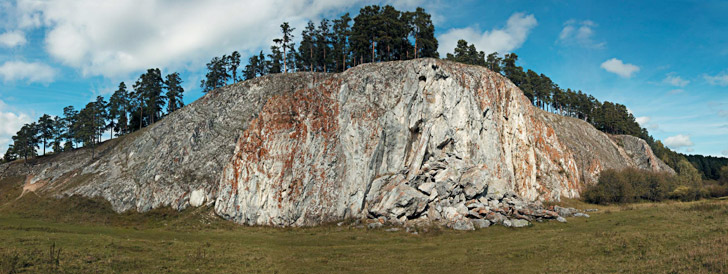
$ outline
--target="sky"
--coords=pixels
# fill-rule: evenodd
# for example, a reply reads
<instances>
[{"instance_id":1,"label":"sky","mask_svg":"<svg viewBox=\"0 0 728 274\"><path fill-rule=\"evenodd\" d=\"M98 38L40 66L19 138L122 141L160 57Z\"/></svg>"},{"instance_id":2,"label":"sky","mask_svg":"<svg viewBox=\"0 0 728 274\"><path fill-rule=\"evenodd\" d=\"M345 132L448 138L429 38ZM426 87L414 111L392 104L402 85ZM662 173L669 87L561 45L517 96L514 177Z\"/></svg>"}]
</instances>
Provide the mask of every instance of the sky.
<instances>
[{"instance_id":1,"label":"sky","mask_svg":"<svg viewBox=\"0 0 728 274\"><path fill-rule=\"evenodd\" d=\"M728 1L520 1L510 0L488 1L390 0L381 1L295 0L192 1L166 0L0 0L0 156L4 153L13 136L23 124L35 121L43 114L60 115L64 106L72 105L79 109L99 95L108 98L123 80L130 86L147 68L160 68L163 74L178 72L182 75L186 104L202 96L199 83L205 73L205 65L212 57L239 51L245 61L252 54L268 50L284 21L296 28L294 35L298 36L308 20L333 19L348 11L354 17L362 6L372 4L390 4L401 10L413 10L420 5L433 16L441 56L452 51L458 39L465 39L484 52L515 53L519 56L519 65L548 76L561 87L584 91L602 101L610 101L624 104L650 133L669 147L682 153L721 156L728 156L728 18Z\"/></svg>"}]
</instances>

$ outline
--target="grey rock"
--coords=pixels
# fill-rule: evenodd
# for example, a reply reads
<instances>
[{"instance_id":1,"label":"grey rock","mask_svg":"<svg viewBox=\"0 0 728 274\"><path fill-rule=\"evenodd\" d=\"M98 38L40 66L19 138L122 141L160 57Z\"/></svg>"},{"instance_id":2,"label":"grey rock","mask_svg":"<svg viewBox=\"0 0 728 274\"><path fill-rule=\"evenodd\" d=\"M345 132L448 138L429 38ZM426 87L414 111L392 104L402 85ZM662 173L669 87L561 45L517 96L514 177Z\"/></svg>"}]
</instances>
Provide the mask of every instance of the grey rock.
<instances>
[{"instance_id":1,"label":"grey rock","mask_svg":"<svg viewBox=\"0 0 728 274\"><path fill-rule=\"evenodd\" d=\"M529 225L531 223L526 220L520 219L511 219L510 222L511 222L511 226L516 228L525 227Z\"/></svg>"},{"instance_id":2,"label":"grey rock","mask_svg":"<svg viewBox=\"0 0 728 274\"><path fill-rule=\"evenodd\" d=\"M506 227L512 227L513 225L512 221L510 219L506 219L502 221L501 224Z\"/></svg>"},{"instance_id":3,"label":"grey rock","mask_svg":"<svg viewBox=\"0 0 728 274\"><path fill-rule=\"evenodd\" d=\"M583 121L546 112L534 107L518 88L503 76L478 66L470 66L442 60L425 58L413 60L360 65L338 74L310 73L305 72L270 75L227 86L207 93L203 97L142 130L100 145L93 160L87 148L36 159L28 167L18 161L0 165L0 179L12 176L25 176L28 183L40 184L37 191L56 197L75 195L106 198L117 212L132 210L144 212L162 206L180 210L190 206L214 206L215 214L240 224L280 226L307 226L353 218L376 218L383 216L391 223L424 217L451 221L468 213L454 206L456 216L448 211L438 217L427 209L442 203L451 206L475 199L492 208L498 206L497 200L517 196L525 202L579 197L579 190L596 182L600 170L633 167L670 171L639 139L610 137ZM431 193L427 196L420 187L430 187L429 183L435 183Z\"/></svg>"},{"instance_id":4,"label":"grey rock","mask_svg":"<svg viewBox=\"0 0 728 274\"><path fill-rule=\"evenodd\" d=\"M456 230L475 230L473 223L470 219L462 219L455 221L452 226L453 229Z\"/></svg>"},{"instance_id":5,"label":"grey rock","mask_svg":"<svg viewBox=\"0 0 728 274\"><path fill-rule=\"evenodd\" d=\"M573 215L575 217L581 217L588 218L591 216L585 213L578 212Z\"/></svg>"},{"instance_id":6,"label":"grey rock","mask_svg":"<svg viewBox=\"0 0 728 274\"><path fill-rule=\"evenodd\" d=\"M554 206L554 211L558 213L559 216L564 217L571 217L578 212L578 210L573 208L566 208L558 206Z\"/></svg>"},{"instance_id":7,"label":"grey rock","mask_svg":"<svg viewBox=\"0 0 728 274\"><path fill-rule=\"evenodd\" d=\"M557 221L562 223L566 223L567 221L564 217L558 216L556 219Z\"/></svg>"},{"instance_id":8,"label":"grey rock","mask_svg":"<svg viewBox=\"0 0 728 274\"><path fill-rule=\"evenodd\" d=\"M422 183L419 187L418 185L418 190L428 195L432 194L433 190L435 190L435 183L433 182L428 182L423 184Z\"/></svg>"},{"instance_id":9,"label":"grey rock","mask_svg":"<svg viewBox=\"0 0 728 274\"><path fill-rule=\"evenodd\" d=\"M474 219L470 221L473 223L474 227L480 229L489 227L491 223L490 222L490 221L483 219Z\"/></svg>"},{"instance_id":10,"label":"grey rock","mask_svg":"<svg viewBox=\"0 0 728 274\"><path fill-rule=\"evenodd\" d=\"M380 228L384 225L378 222L372 222L367 225L367 228L372 229Z\"/></svg>"}]
</instances>

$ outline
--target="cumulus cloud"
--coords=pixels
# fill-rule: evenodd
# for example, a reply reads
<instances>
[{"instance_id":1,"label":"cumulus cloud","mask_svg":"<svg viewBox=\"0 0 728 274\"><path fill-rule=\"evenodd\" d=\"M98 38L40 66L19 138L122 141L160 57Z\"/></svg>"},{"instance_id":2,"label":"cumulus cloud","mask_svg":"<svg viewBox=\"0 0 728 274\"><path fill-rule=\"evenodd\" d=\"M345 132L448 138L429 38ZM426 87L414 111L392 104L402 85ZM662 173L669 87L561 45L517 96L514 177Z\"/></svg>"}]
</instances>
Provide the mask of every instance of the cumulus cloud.
<instances>
[{"instance_id":1,"label":"cumulus cloud","mask_svg":"<svg viewBox=\"0 0 728 274\"><path fill-rule=\"evenodd\" d=\"M629 63L625 63L621 60L615 58L611 58L601 64L601 68L605 69L606 71L614 73L624 78L629 78L635 73L641 69L639 67Z\"/></svg>"},{"instance_id":2,"label":"cumulus cloud","mask_svg":"<svg viewBox=\"0 0 728 274\"><path fill-rule=\"evenodd\" d=\"M709 75L704 75L705 80L711 85L728 86L728 73L723 72L721 73L713 76Z\"/></svg>"},{"instance_id":3,"label":"cumulus cloud","mask_svg":"<svg viewBox=\"0 0 728 274\"><path fill-rule=\"evenodd\" d=\"M658 123L652 121L650 116L643 116L641 117L636 117L635 119L638 124L642 127L646 128L649 130L655 130L659 128L659 127Z\"/></svg>"},{"instance_id":4,"label":"cumulus cloud","mask_svg":"<svg viewBox=\"0 0 728 274\"><path fill-rule=\"evenodd\" d=\"M641 117L637 117L636 120L640 125L645 126L643 125L651 120L651 117L645 116Z\"/></svg>"},{"instance_id":5,"label":"cumulus cloud","mask_svg":"<svg viewBox=\"0 0 728 274\"><path fill-rule=\"evenodd\" d=\"M690 137L686 135L678 134L679 135L669 137L664 140L664 144L668 147L673 149L677 149L691 147L695 144L690 140Z\"/></svg>"},{"instance_id":6,"label":"cumulus cloud","mask_svg":"<svg viewBox=\"0 0 728 274\"><path fill-rule=\"evenodd\" d=\"M10 144L12 143L12 136L21 128L23 124L29 123L33 121L27 114L15 112L9 109L7 105L0 99L0 157L2 157Z\"/></svg>"},{"instance_id":7,"label":"cumulus cloud","mask_svg":"<svg viewBox=\"0 0 728 274\"><path fill-rule=\"evenodd\" d=\"M458 40L463 39L475 45L478 50L483 51L487 54L494 52L504 53L509 52L520 47L526 40L530 32L537 24L537 21L533 14L517 13L513 13L509 18L504 28L482 31L477 27L456 28L450 29L438 37L440 54L444 56L455 48Z\"/></svg>"},{"instance_id":8,"label":"cumulus cloud","mask_svg":"<svg viewBox=\"0 0 728 274\"><path fill-rule=\"evenodd\" d=\"M22 32L18 31L13 31L11 32L6 32L2 34L0 34L0 46L2 46L12 48L12 47L21 46L27 43L25 36Z\"/></svg>"},{"instance_id":9,"label":"cumulus cloud","mask_svg":"<svg viewBox=\"0 0 728 274\"><path fill-rule=\"evenodd\" d=\"M688 80L683 79L679 76L678 76L673 73L668 73L670 74L667 74L665 79L663 79L663 83L674 86L679 87L684 87L690 83L690 81Z\"/></svg>"},{"instance_id":10,"label":"cumulus cloud","mask_svg":"<svg viewBox=\"0 0 728 274\"><path fill-rule=\"evenodd\" d=\"M140 0L118 1L75 0L42 1L28 0L19 0L17 7L19 14L16 19L29 28L40 24L46 28L45 48L52 57L63 64L79 69L85 75L100 75L112 78L127 77L130 73L153 67L161 67L175 70L201 66L213 56L217 56L236 50L241 50L244 56L262 48L267 49L272 43L272 39L280 35L280 24L285 20L298 29L293 33L298 33L309 19L337 16L346 9L372 3L383 4L392 4L400 8L410 8L422 4L422 0L391 0L379 1L367 0L345 1L319 0L266 0L232 1L214 0L210 1Z\"/></svg>"},{"instance_id":11,"label":"cumulus cloud","mask_svg":"<svg viewBox=\"0 0 728 274\"><path fill-rule=\"evenodd\" d=\"M592 21L588 20L582 21L577 21L572 19L564 23L564 27L559 35L559 42L566 44L575 44L586 47L595 48L604 48L606 42L595 42L593 38L594 34L594 29L598 25Z\"/></svg>"},{"instance_id":12,"label":"cumulus cloud","mask_svg":"<svg viewBox=\"0 0 728 274\"><path fill-rule=\"evenodd\" d=\"M31 62L31 63L20 61L8 61L1 65L0 66L0 77L2 77L4 82L11 82L21 80L25 80L29 83L35 82L48 83L53 81L56 75L56 70L46 64L38 62Z\"/></svg>"}]
</instances>

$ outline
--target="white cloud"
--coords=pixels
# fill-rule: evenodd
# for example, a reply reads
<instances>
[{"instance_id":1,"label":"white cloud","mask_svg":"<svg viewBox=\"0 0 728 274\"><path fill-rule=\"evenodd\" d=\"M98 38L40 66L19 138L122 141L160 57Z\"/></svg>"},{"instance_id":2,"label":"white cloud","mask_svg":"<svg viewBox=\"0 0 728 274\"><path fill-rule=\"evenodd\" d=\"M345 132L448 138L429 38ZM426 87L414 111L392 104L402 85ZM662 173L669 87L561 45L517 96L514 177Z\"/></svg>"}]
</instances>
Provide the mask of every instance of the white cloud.
<instances>
[{"instance_id":1,"label":"white cloud","mask_svg":"<svg viewBox=\"0 0 728 274\"><path fill-rule=\"evenodd\" d=\"M689 153L694 152L694 148L687 148L686 151L687 152Z\"/></svg>"},{"instance_id":2,"label":"white cloud","mask_svg":"<svg viewBox=\"0 0 728 274\"><path fill-rule=\"evenodd\" d=\"M635 73L641 69L639 67L632 64L625 63L621 60L613 58L601 63L601 67L607 71L614 73L624 78L629 78Z\"/></svg>"},{"instance_id":3,"label":"white cloud","mask_svg":"<svg viewBox=\"0 0 728 274\"><path fill-rule=\"evenodd\" d=\"M708 75L704 75L705 80L711 85L728 86L728 74L724 72L721 73L713 76Z\"/></svg>"},{"instance_id":4,"label":"white cloud","mask_svg":"<svg viewBox=\"0 0 728 274\"><path fill-rule=\"evenodd\" d=\"M724 150L721 152L724 156L728 156L728 150Z\"/></svg>"},{"instance_id":5,"label":"white cloud","mask_svg":"<svg viewBox=\"0 0 728 274\"><path fill-rule=\"evenodd\" d=\"M669 137L664 140L664 144L668 147L674 149L686 148L687 147L691 147L695 144L690 140L690 137L686 135L678 134L679 135Z\"/></svg>"},{"instance_id":6,"label":"white cloud","mask_svg":"<svg viewBox=\"0 0 728 274\"><path fill-rule=\"evenodd\" d=\"M21 61L8 61L1 65L0 66L0 77L2 77L4 82L10 82L20 80L25 80L28 82L37 82L48 83L53 81L56 75L56 70L45 64L37 62L28 63Z\"/></svg>"},{"instance_id":7,"label":"white cloud","mask_svg":"<svg viewBox=\"0 0 728 274\"><path fill-rule=\"evenodd\" d=\"M27 41L23 33L19 31L13 31L11 32L6 32L2 34L0 34L0 46L8 47L10 48L18 46L21 46L27 43Z\"/></svg>"},{"instance_id":8,"label":"white cloud","mask_svg":"<svg viewBox=\"0 0 728 274\"><path fill-rule=\"evenodd\" d=\"M470 43L474 44L477 49L488 54L493 52L506 53L518 48L525 42L529 32L537 25L537 21L533 14L515 13L508 18L505 28L488 30L483 32L477 27L455 28L448 30L437 38L439 42L439 49L441 56L445 56L448 52L452 52L456 46L458 40L463 39Z\"/></svg>"},{"instance_id":9,"label":"white cloud","mask_svg":"<svg viewBox=\"0 0 728 274\"><path fill-rule=\"evenodd\" d=\"M423 0L386 0L382 1L366 0L345 1L323 0L261 0L235 1L213 0L209 1L141 0L116 1L80 0L41 1L29 0L19 0L18 9L21 15L15 17L25 26L33 27L39 22L46 27L45 48L53 58L66 65L79 69L85 75L100 75L112 78L128 77L131 73L154 67L173 70L199 68L212 57L239 50L244 57L261 49L267 50L272 43L272 39L280 35L280 24L285 20L295 27L294 36L299 36L301 30L309 19L316 20L321 17L334 17L349 8L375 3L392 4L397 7L410 9L423 4Z\"/></svg>"},{"instance_id":10,"label":"white cloud","mask_svg":"<svg viewBox=\"0 0 728 274\"><path fill-rule=\"evenodd\" d=\"M2 157L7 149L8 145L12 143L12 136L21 128L23 124L29 123L33 121L27 114L14 112L10 110L6 104L0 99L0 157Z\"/></svg>"},{"instance_id":11,"label":"white cloud","mask_svg":"<svg viewBox=\"0 0 728 274\"><path fill-rule=\"evenodd\" d=\"M604 48L606 42L595 42L593 39L594 33L594 29L598 25L592 21L588 20L582 21L570 20L565 23L563 28L559 35L559 42L566 44L577 44L585 47L596 48Z\"/></svg>"},{"instance_id":12,"label":"white cloud","mask_svg":"<svg viewBox=\"0 0 728 274\"><path fill-rule=\"evenodd\" d=\"M667 74L665 79L663 79L663 83L674 86L679 87L684 87L690 83L690 81L688 80L683 79L679 76L677 76L673 73L668 73L670 74Z\"/></svg>"},{"instance_id":13,"label":"white cloud","mask_svg":"<svg viewBox=\"0 0 728 274\"><path fill-rule=\"evenodd\" d=\"M658 123L652 121L650 116L643 116L641 117L636 117L635 119L636 121L640 126L645 128L649 130L657 130L659 127Z\"/></svg>"},{"instance_id":14,"label":"white cloud","mask_svg":"<svg viewBox=\"0 0 728 274\"><path fill-rule=\"evenodd\" d=\"M672 89L674 90L670 90L669 93L670 94L675 94L682 93L685 91L682 89Z\"/></svg>"}]
</instances>

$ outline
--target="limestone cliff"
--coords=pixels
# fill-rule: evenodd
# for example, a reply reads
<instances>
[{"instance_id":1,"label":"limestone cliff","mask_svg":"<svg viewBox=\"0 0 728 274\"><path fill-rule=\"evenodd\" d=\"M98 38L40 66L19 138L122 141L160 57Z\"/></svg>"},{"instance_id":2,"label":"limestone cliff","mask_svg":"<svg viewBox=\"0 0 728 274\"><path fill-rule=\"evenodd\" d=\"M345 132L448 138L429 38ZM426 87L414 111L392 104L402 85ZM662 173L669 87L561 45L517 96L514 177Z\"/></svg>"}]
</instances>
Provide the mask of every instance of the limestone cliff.
<instances>
[{"instance_id":1,"label":"limestone cliff","mask_svg":"<svg viewBox=\"0 0 728 274\"><path fill-rule=\"evenodd\" d=\"M271 75L218 89L145 129L104 145L98 157L91 162L85 149L41 159L35 165L25 168L19 162L0 166L0 177L27 173L27 184L42 184L38 191L60 196L67 195L100 196L110 201L116 211L148 209L165 206L181 209L189 206L214 205L215 213L239 223L284 226L312 225L352 217L384 218L388 220L451 219L453 214L466 215L470 204L504 200L515 194L526 200L556 200L562 197L577 197L586 184L594 183L600 171L609 168L637 167L657 171L673 171L654 156L643 140L629 136L608 136L582 121L545 112L533 107L519 89L505 78L484 68L431 59L361 65L338 74L302 73Z\"/></svg>"}]
</instances>

